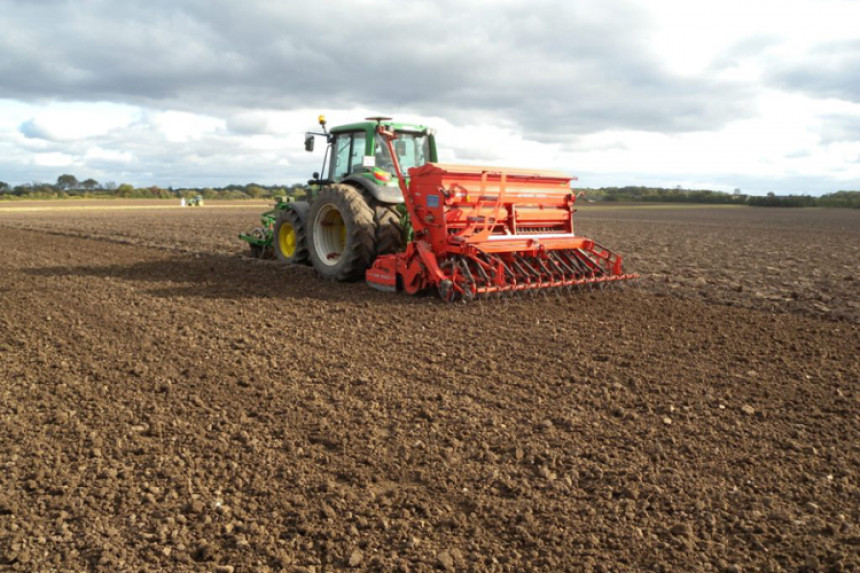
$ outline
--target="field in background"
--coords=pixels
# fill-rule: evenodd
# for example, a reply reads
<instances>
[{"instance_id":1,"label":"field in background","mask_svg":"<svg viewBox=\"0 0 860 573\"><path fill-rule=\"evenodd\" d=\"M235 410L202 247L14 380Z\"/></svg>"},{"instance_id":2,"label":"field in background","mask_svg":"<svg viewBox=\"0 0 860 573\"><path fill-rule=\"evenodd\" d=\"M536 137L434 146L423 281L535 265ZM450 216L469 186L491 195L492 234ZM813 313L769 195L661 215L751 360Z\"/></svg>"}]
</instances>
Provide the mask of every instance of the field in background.
<instances>
[{"instance_id":1,"label":"field in background","mask_svg":"<svg viewBox=\"0 0 860 573\"><path fill-rule=\"evenodd\" d=\"M653 292L780 312L801 312L837 319L860 320L860 302L857 263L860 258L860 211L836 209L775 209L728 206L688 205L586 205L580 207L576 217L576 232L593 238L624 255L626 267L645 276L644 287ZM258 215L271 205L260 201L211 201L200 207L181 207L173 201L155 200L59 201L55 202L35 201L0 207L0 225L87 238L95 238L181 252L239 254L247 247L236 236L259 224Z\"/></svg>"},{"instance_id":2,"label":"field in background","mask_svg":"<svg viewBox=\"0 0 860 573\"><path fill-rule=\"evenodd\" d=\"M39 200L20 200L5 202L0 202L0 212L48 211L89 210L161 209L189 209L201 207L182 207L178 199L67 199L62 201ZM271 204L269 200L205 200L204 207L243 207L252 208L264 207Z\"/></svg>"}]
</instances>

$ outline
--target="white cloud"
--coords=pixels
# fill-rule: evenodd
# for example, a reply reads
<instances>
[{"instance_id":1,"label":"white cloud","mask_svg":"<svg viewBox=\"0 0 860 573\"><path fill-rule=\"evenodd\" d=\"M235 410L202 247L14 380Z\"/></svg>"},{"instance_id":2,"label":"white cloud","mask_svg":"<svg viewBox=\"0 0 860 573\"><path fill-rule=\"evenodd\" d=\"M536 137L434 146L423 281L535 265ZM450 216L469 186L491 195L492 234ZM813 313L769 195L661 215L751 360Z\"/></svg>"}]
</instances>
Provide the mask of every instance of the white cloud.
<instances>
[{"instance_id":1,"label":"white cloud","mask_svg":"<svg viewBox=\"0 0 860 573\"><path fill-rule=\"evenodd\" d=\"M47 167L67 167L73 165L76 159L72 156L64 153L54 152L50 153L38 153L33 156L33 162L36 166Z\"/></svg>"},{"instance_id":2,"label":"white cloud","mask_svg":"<svg viewBox=\"0 0 860 573\"><path fill-rule=\"evenodd\" d=\"M130 151L107 150L97 146L86 150L84 157L84 162L89 165L120 164L128 164L134 161L135 157Z\"/></svg>"},{"instance_id":3,"label":"white cloud","mask_svg":"<svg viewBox=\"0 0 860 573\"><path fill-rule=\"evenodd\" d=\"M649 43L669 69L675 72L694 75L707 72L713 63L724 58L728 49L739 45L749 47L757 44L758 50L748 51L746 56L755 56L770 50L781 58L791 58L805 54L818 43L857 38L857 23L860 19L860 4L852 0L724 0L706 3L684 0L648 0L649 16L654 24L649 37ZM746 66L755 66L748 61ZM744 77L751 78L749 73Z\"/></svg>"},{"instance_id":4,"label":"white cloud","mask_svg":"<svg viewBox=\"0 0 860 573\"><path fill-rule=\"evenodd\" d=\"M226 122L222 119L185 112L175 111L167 111L150 114L149 121L169 142L188 142L200 139L226 127Z\"/></svg>"},{"instance_id":5,"label":"white cloud","mask_svg":"<svg viewBox=\"0 0 860 573\"><path fill-rule=\"evenodd\" d=\"M20 128L21 133L29 138L53 141L72 141L104 135L115 129L126 127L135 120L138 112L136 108L130 106L107 103L54 103L37 109L30 118L21 123Z\"/></svg>"}]
</instances>

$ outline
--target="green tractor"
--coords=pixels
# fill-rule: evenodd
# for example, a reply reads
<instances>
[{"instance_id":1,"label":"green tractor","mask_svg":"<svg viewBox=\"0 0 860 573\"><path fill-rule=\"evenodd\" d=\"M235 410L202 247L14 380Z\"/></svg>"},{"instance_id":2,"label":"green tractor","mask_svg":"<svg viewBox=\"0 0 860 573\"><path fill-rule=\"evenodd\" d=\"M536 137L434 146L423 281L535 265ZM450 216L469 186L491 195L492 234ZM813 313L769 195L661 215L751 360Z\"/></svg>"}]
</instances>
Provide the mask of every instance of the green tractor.
<instances>
[{"instance_id":1,"label":"green tractor","mask_svg":"<svg viewBox=\"0 0 860 573\"><path fill-rule=\"evenodd\" d=\"M320 115L319 122L323 132L308 132L305 137L305 149L312 153L316 137L324 137L328 143L322 169L309 180L307 200L295 201L279 200L273 209L260 215L262 226L238 237L249 243L252 257L273 256L282 262L312 265L321 276L332 280L347 281L363 279L366 270L377 256L401 251L406 243L409 225L405 215L404 201L386 143L377 132L380 124L397 135L393 146L403 174L410 168L437 161L435 132L425 126L397 123L386 117L370 117L363 122L340 126L327 130L325 118Z\"/></svg>"},{"instance_id":2,"label":"green tractor","mask_svg":"<svg viewBox=\"0 0 860 573\"><path fill-rule=\"evenodd\" d=\"M189 198L182 197L180 202L181 206L190 206L192 207L203 206L203 195L196 195Z\"/></svg>"}]
</instances>

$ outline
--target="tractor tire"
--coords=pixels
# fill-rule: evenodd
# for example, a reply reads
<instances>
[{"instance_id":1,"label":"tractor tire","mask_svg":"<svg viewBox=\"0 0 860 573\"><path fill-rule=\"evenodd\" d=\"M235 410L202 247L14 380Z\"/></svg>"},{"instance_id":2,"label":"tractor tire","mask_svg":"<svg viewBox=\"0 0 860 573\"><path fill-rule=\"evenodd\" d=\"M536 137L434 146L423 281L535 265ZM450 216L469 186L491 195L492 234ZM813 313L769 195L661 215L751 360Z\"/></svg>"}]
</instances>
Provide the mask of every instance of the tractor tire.
<instances>
[{"instance_id":1,"label":"tractor tire","mask_svg":"<svg viewBox=\"0 0 860 573\"><path fill-rule=\"evenodd\" d=\"M376 251L377 255L381 255L397 253L403 251L405 246L403 229L399 212L396 205L387 204L375 202L374 207L374 218L376 225Z\"/></svg>"},{"instance_id":2,"label":"tractor tire","mask_svg":"<svg viewBox=\"0 0 860 573\"><path fill-rule=\"evenodd\" d=\"M340 281L355 281L363 278L366 270L374 260L376 251L375 245L376 229L373 211L361 194L351 186L342 184L335 184L321 189L310 208L307 218L310 258L312 265L319 275L326 279Z\"/></svg>"},{"instance_id":3,"label":"tractor tire","mask_svg":"<svg viewBox=\"0 0 860 573\"><path fill-rule=\"evenodd\" d=\"M273 228L272 244L275 256L279 261L292 264L299 264L306 263L309 259L306 229L298 213L292 209L286 209L281 212Z\"/></svg>"}]
</instances>

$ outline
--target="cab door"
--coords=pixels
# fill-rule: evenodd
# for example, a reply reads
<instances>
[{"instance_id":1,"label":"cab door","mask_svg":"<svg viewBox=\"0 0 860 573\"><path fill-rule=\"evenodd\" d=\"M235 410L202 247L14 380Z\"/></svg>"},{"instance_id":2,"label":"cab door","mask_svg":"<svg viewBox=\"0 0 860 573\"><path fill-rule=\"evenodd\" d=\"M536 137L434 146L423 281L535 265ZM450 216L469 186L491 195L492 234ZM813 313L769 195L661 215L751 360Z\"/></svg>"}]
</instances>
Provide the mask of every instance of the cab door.
<instances>
[{"instance_id":1,"label":"cab door","mask_svg":"<svg viewBox=\"0 0 860 573\"><path fill-rule=\"evenodd\" d=\"M366 137L364 131L340 133L336 135L332 147L332 154L331 169L329 179L336 182L340 180L361 168L366 149Z\"/></svg>"}]
</instances>

